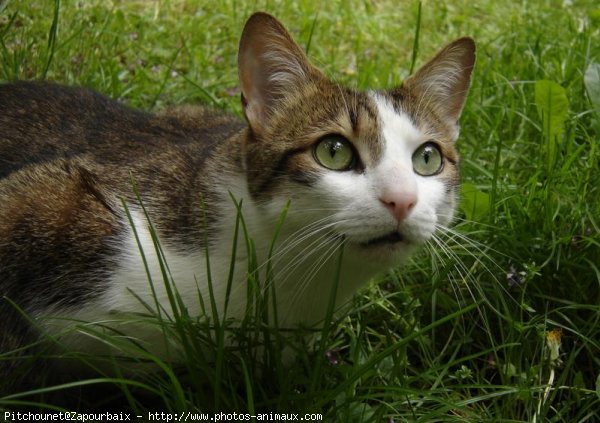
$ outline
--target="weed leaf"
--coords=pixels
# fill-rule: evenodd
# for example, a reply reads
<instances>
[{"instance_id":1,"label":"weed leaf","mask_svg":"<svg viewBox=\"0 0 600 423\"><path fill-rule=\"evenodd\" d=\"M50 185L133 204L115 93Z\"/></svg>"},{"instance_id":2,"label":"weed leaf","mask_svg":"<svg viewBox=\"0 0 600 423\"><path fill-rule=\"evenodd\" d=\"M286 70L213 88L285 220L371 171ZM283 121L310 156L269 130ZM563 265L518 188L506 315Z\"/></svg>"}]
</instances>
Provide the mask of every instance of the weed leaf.
<instances>
[{"instance_id":1,"label":"weed leaf","mask_svg":"<svg viewBox=\"0 0 600 423\"><path fill-rule=\"evenodd\" d=\"M463 212L468 220L480 221L488 212L490 207L490 198L488 194L479 190L473 185L465 182L461 187L461 201L460 208Z\"/></svg>"},{"instance_id":2,"label":"weed leaf","mask_svg":"<svg viewBox=\"0 0 600 423\"><path fill-rule=\"evenodd\" d=\"M600 63L591 62L588 66L584 75L584 85L596 116L595 124L595 128L600 132Z\"/></svg>"},{"instance_id":3,"label":"weed leaf","mask_svg":"<svg viewBox=\"0 0 600 423\"><path fill-rule=\"evenodd\" d=\"M600 63L590 63L585 73L584 78L584 82L587 93L597 115L600 119Z\"/></svg>"},{"instance_id":4,"label":"weed leaf","mask_svg":"<svg viewBox=\"0 0 600 423\"><path fill-rule=\"evenodd\" d=\"M564 123L567 115L568 107L568 101L565 89L557 83L547 80L540 80L535 82L535 101L539 116L542 122L542 131L546 153L548 168L552 168L556 159L557 145L561 142L564 129Z\"/></svg>"}]
</instances>

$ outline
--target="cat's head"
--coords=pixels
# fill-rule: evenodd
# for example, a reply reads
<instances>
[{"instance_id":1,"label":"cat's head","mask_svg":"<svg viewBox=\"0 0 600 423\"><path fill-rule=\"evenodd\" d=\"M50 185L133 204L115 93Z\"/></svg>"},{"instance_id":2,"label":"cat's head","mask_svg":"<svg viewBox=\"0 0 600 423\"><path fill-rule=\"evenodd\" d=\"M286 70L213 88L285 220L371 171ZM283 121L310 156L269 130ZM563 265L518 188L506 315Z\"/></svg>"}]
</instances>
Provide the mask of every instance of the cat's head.
<instances>
[{"instance_id":1,"label":"cat's head","mask_svg":"<svg viewBox=\"0 0 600 423\"><path fill-rule=\"evenodd\" d=\"M310 63L302 50L274 17L258 12L248 20L242 35L238 60L244 112L250 128L246 151L246 165L249 187L254 200L263 210L265 219L274 223L286 202L292 200L286 224L300 226L305 225L330 237L341 237L355 249L379 260L393 262L432 236L438 225L448 225L454 214L459 182L458 155L455 145L458 134L458 120L464 104L475 59L475 44L470 38L461 38L448 45L399 87L389 90L359 92L331 81Z\"/></svg>"}]
</instances>

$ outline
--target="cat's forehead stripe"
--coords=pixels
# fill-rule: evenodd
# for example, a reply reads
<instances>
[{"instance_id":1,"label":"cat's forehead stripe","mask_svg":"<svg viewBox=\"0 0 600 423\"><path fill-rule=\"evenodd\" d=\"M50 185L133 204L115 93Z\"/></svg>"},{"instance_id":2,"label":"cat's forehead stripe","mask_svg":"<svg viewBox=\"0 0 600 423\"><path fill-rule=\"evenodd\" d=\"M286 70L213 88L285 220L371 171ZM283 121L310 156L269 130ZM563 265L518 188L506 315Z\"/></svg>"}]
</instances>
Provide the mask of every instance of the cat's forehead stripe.
<instances>
[{"instance_id":1,"label":"cat's forehead stripe","mask_svg":"<svg viewBox=\"0 0 600 423\"><path fill-rule=\"evenodd\" d=\"M341 98L337 96L335 98L336 104L340 101L342 102L342 107L345 108L352 130L356 134L361 128L361 119L366 117L373 122L375 122L377 118L375 107L371 102L367 95L363 92L359 92L345 87L338 87L338 91L342 93ZM341 106L338 103L337 107Z\"/></svg>"},{"instance_id":2,"label":"cat's forehead stripe","mask_svg":"<svg viewBox=\"0 0 600 423\"><path fill-rule=\"evenodd\" d=\"M353 132L355 132L357 131L358 121L357 111L354 109L350 109L349 112L349 116Z\"/></svg>"},{"instance_id":3,"label":"cat's forehead stripe","mask_svg":"<svg viewBox=\"0 0 600 423\"><path fill-rule=\"evenodd\" d=\"M382 153L382 145L379 128L380 120L376 105L367 93L347 90L345 100L347 106L348 120L351 126L353 137L353 142L363 162L367 166L372 165L380 160Z\"/></svg>"},{"instance_id":4,"label":"cat's forehead stripe","mask_svg":"<svg viewBox=\"0 0 600 423\"><path fill-rule=\"evenodd\" d=\"M356 109L357 113L366 114L369 119L376 121L377 117L376 105L372 101L368 94L369 93L354 93L354 102L356 105Z\"/></svg>"}]
</instances>

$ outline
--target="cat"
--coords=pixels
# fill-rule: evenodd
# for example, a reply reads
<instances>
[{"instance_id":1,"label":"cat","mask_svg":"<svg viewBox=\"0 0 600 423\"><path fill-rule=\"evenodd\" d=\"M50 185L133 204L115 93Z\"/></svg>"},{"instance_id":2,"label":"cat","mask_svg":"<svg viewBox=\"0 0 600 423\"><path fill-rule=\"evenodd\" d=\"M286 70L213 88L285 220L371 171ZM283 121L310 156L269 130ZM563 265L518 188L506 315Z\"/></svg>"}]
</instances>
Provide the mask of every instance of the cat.
<instances>
[{"instance_id":1,"label":"cat","mask_svg":"<svg viewBox=\"0 0 600 423\"><path fill-rule=\"evenodd\" d=\"M77 321L109 321L118 313L145 312L145 305L157 305L167 312L171 309L158 255L162 255L189 315L197 316L203 313L199 298L214 297L218 315L223 319L238 208L255 248L259 272L271 269L277 295L278 326L316 325L326 317L341 249L343 253L335 302L339 307L375 275L401 263L434 234L438 225L449 225L455 212L459 182L458 121L468 92L476 48L471 38L461 38L448 45L400 86L390 90L359 91L337 84L315 68L281 23L267 13L252 14L243 30L239 47L238 64L244 122L234 116L200 106L176 106L154 114L130 108L89 89L63 86L46 82L17 82L0 85L0 372L6 394L28 376L7 353L38 341L42 332L56 335ZM243 319L248 293L248 250L240 233L225 317ZM63 340L70 348L94 351L83 335L70 334ZM125 332L150 346L157 334L142 326ZM206 249L209 253L212 294L207 283ZM154 247L153 232L159 239L162 253ZM277 243L267 264L274 237Z\"/></svg>"}]
</instances>

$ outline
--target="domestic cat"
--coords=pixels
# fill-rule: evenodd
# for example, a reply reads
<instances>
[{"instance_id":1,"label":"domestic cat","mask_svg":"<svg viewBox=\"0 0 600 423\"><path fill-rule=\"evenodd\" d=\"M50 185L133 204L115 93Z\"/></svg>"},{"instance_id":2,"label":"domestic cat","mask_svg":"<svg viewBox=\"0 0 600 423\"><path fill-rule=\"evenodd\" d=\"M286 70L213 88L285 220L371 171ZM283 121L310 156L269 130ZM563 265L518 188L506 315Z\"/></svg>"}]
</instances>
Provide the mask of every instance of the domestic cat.
<instances>
[{"instance_id":1,"label":"domestic cat","mask_svg":"<svg viewBox=\"0 0 600 423\"><path fill-rule=\"evenodd\" d=\"M214 297L218 315L223 318L226 293L231 279L226 318L242 319L247 304L249 255L242 236L238 236L235 266L231 274L233 242L239 207L255 250L259 272L273 271L279 327L317 324L326 316L341 247L344 251L335 304L343 304L374 275L400 263L434 234L438 225L449 225L455 209L459 178L457 149L458 121L464 104L475 59L475 44L469 37L453 41L398 88L360 92L332 81L312 65L282 25L267 13L257 13L249 17L241 37L238 59L242 106L247 123L222 112L198 106L177 106L156 114L134 110L90 90L40 82L19 82L0 85L0 355L0 380L5 381L4 394L27 379L27 371L6 353L36 342L42 332L57 335L76 322L111 321L121 313L145 312L148 304L170 311L169 292L163 281L162 258L190 316L202 314L200 298ZM144 327L119 328L151 349L157 334ZM65 337L66 346L93 352L95 345L76 333ZM207 247L212 284L207 284ZM267 263L277 230L272 259ZM155 247L154 233L160 242L160 250Z\"/></svg>"}]
</instances>

